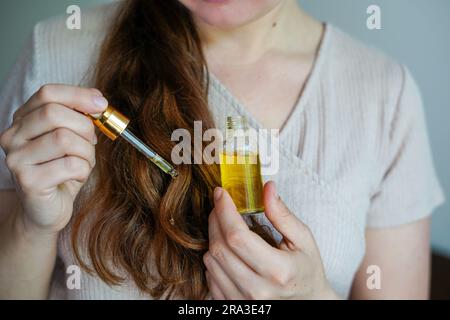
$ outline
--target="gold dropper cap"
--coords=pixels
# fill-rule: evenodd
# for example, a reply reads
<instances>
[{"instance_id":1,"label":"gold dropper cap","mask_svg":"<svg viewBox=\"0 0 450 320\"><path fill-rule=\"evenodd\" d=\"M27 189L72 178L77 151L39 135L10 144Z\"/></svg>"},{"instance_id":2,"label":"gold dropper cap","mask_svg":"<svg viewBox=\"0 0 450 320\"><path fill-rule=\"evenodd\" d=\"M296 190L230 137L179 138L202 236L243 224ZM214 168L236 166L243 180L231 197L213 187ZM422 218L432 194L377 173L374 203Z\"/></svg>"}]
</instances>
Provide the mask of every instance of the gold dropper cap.
<instances>
[{"instance_id":1,"label":"gold dropper cap","mask_svg":"<svg viewBox=\"0 0 450 320\"><path fill-rule=\"evenodd\" d=\"M114 141L125 131L129 124L130 120L116 109L110 106L109 105L105 112L98 118L93 118L94 123L99 129L101 131L109 138Z\"/></svg>"}]
</instances>

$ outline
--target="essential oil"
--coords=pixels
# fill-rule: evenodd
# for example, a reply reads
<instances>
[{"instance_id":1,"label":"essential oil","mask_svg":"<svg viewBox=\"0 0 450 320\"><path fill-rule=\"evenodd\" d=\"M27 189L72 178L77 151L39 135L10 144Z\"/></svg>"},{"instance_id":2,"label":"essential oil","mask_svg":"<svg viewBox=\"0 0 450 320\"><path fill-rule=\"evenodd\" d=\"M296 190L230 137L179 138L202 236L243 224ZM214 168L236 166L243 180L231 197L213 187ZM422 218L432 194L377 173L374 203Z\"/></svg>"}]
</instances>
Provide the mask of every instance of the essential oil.
<instances>
[{"instance_id":1,"label":"essential oil","mask_svg":"<svg viewBox=\"0 0 450 320\"><path fill-rule=\"evenodd\" d=\"M246 118L242 117L229 117L227 123L227 129L226 138L224 142L224 148L220 156L221 182L223 187L231 196L239 212L243 215L260 213L264 212L263 195L263 182L261 174L261 165L257 146L256 135L252 139Z\"/></svg>"}]
</instances>

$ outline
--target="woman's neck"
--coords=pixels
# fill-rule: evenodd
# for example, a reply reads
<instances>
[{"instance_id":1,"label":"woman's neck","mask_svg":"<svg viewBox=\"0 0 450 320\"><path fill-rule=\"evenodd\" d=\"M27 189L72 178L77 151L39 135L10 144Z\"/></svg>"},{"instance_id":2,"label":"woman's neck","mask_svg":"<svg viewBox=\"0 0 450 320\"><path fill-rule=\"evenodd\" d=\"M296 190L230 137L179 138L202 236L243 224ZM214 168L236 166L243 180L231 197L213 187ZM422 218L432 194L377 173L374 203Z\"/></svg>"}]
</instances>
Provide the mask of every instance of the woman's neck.
<instances>
[{"instance_id":1,"label":"woman's neck","mask_svg":"<svg viewBox=\"0 0 450 320\"><path fill-rule=\"evenodd\" d=\"M274 53L288 54L293 53L308 54L315 51L317 44L317 37L322 31L322 25L302 11L295 0L288 0L282 2L276 7L261 17L244 25L234 28L222 29L209 25L204 22L194 18L203 44L207 61L213 63L237 65L245 65L254 64L269 52Z\"/></svg>"}]
</instances>

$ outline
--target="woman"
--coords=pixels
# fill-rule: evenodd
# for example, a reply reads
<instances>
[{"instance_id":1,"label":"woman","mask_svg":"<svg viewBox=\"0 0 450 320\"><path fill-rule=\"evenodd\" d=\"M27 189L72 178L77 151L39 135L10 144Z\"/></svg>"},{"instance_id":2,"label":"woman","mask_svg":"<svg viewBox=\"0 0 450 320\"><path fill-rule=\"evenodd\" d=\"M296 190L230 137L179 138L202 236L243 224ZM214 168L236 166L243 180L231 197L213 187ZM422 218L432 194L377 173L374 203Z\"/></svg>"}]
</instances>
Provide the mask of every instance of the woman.
<instances>
[{"instance_id":1,"label":"woman","mask_svg":"<svg viewBox=\"0 0 450 320\"><path fill-rule=\"evenodd\" d=\"M168 1L132 0L83 13L81 31L65 30L63 18L37 24L31 42L2 90L1 145L7 157L2 169L0 265L0 296L4 298L135 299L139 298L290 299L326 299L427 298L429 279L429 214L443 199L431 159L419 91L407 69L354 40L330 24L322 24L305 14L294 0L174 0ZM264 187L266 218L261 221L271 229L273 238L252 232L238 213L229 195L218 187L217 167L204 165L180 165L180 177L172 181L123 142L110 143L104 136L96 136L92 123L81 113L98 114L110 103L134 120L132 129L164 157L169 158L172 150L171 133L180 127L193 132L193 121L201 120L204 130L218 126L227 115L246 115L254 128L280 129L280 169ZM82 267L80 289L66 284L73 265Z\"/></svg>"}]
</instances>

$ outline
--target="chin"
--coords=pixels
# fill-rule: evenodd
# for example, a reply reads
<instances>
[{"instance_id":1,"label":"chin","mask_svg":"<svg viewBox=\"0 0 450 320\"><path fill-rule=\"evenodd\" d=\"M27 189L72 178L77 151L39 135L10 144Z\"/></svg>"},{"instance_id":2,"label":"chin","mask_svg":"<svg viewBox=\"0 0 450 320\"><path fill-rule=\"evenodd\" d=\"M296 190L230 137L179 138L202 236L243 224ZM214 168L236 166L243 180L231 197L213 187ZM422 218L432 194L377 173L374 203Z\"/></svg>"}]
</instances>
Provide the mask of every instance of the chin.
<instances>
[{"instance_id":1,"label":"chin","mask_svg":"<svg viewBox=\"0 0 450 320\"><path fill-rule=\"evenodd\" d=\"M188 8L196 18L211 26L219 28L233 28L241 26L259 18L269 12L284 0L179 0L182 4Z\"/></svg>"}]
</instances>

